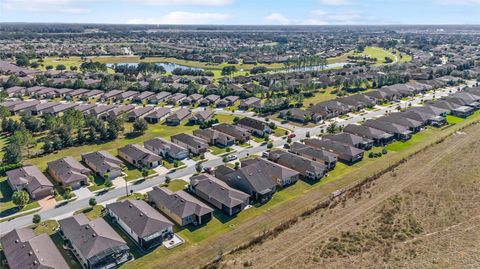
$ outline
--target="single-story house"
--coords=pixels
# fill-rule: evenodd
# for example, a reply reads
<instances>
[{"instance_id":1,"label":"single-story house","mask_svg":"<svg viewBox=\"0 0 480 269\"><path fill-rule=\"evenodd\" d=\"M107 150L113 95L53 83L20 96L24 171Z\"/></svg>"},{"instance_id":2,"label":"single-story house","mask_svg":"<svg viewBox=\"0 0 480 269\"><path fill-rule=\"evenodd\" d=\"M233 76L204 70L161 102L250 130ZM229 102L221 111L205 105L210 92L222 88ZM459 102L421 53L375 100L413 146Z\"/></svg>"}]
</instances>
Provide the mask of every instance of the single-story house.
<instances>
[{"instance_id":1,"label":"single-story house","mask_svg":"<svg viewBox=\"0 0 480 269\"><path fill-rule=\"evenodd\" d=\"M162 164L162 158L159 156L137 144L130 144L118 149L118 155L123 159L138 168L148 168L152 169Z\"/></svg>"},{"instance_id":2,"label":"single-story house","mask_svg":"<svg viewBox=\"0 0 480 269\"><path fill-rule=\"evenodd\" d=\"M82 160L89 168L100 176L105 178L105 175L108 175L108 179L113 179L122 175L122 166L123 162L106 151L101 151L86 153L81 154Z\"/></svg>"},{"instance_id":3,"label":"single-story house","mask_svg":"<svg viewBox=\"0 0 480 269\"><path fill-rule=\"evenodd\" d=\"M26 190L29 194L32 199L40 199L44 198L53 194L53 185L48 179L37 167L32 165L12 170L6 172L7 177L7 181L13 191Z\"/></svg>"},{"instance_id":4,"label":"single-story house","mask_svg":"<svg viewBox=\"0 0 480 269\"><path fill-rule=\"evenodd\" d=\"M48 172L54 180L58 182L61 186L65 187L69 186L75 189L80 188L78 187L86 186L90 175L90 170L86 168L79 162L74 158L69 156L47 163L48 168L47 169Z\"/></svg>"},{"instance_id":5,"label":"single-story house","mask_svg":"<svg viewBox=\"0 0 480 269\"><path fill-rule=\"evenodd\" d=\"M196 155L204 153L208 151L208 142L202 139L188 134L182 133L170 137L171 141L176 144L189 150L191 153Z\"/></svg>"},{"instance_id":6,"label":"single-story house","mask_svg":"<svg viewBox=\"0 0 480 269\"><path fill-rule=\"evenodd\" d=\"M144 142L144 147L154 153L161 156L166 159L170 159L181 160L187 158L189 155L189 150L181 146L171 142L164 140L160 138L154 138Z\"/></svg>"}]
</instances>

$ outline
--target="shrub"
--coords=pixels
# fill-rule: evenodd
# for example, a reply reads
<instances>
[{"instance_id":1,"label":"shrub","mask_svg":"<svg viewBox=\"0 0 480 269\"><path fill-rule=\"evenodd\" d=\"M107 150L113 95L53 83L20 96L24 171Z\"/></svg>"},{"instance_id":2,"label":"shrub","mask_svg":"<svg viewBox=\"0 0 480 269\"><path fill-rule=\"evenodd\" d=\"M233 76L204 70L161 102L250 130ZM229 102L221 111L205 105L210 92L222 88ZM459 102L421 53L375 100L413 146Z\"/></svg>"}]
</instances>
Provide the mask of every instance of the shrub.
<instances>
[{"instance_id":1,"label":"shrub","mask_svg":"<svg viewBox=\"0 0 480 269\"><path fill-rule=\"evenodd\" d=\"M93 207L94 206L98 203L97 202L95 198L93 197L89 199L89 205Z\"/></svg>"},{"instance_id":2,"label":"shrub","mask_svg":"<svg viewBox=\"0 0 480 269\"><path fill-rule=\"evenodd\" d=\"M109 188L113 185L111 181L112 180L106 179L104 185L108 188Z\"/></svg>"},{"instance_id":3,"label":"shrub","mask_svg":"<svg viewBox=\"0 0 480 269\"><path fill-rule=\"evenodd\" d=\"M387 149L383 148L382 150L382 154L385 155L388 153Z\"/></svg>"},{"instance_id":4,"label":"shrub","mask_svg":"<svg viewBox=\"0 0 480 269\"><path fill-rule=\"evenodd\" d=\"M32 222L36 224L40 223L41 221L41 216L38 214L37 214L33 215L33 217Z\"/></svg>"}]
</instances>

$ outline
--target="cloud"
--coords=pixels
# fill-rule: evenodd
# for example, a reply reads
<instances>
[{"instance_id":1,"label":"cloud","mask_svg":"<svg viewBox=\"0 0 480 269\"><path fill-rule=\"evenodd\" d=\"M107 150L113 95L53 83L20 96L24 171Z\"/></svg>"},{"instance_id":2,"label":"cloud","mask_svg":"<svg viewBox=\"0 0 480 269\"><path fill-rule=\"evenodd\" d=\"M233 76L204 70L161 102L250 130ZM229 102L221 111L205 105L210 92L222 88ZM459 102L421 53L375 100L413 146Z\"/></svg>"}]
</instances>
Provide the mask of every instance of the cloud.
<instances>
[{"instance_id":1,"label":"cloud","mask_svg":"<svg viewBox=\"0 0 480 269\"><path fill-rule=\"evenodd\" d=\"M163 16L157 18L135 19L131 19L126 22L129 24L214 24L223 23L232 18L232 16L228 14L214 13L199 13L189 12L175 11L167 14Z\"/></svg>"},{"instance_id":2,"label":"cloud","mask_svg":"<svg viewBox=\"0 0 480 269\"><path fill-rule=\"evenodd\" d=\"M305 20L302 24L311 25L347 25L358 24L362 23L363 18L359 13L351 11L336 12L332 13L321 10L314 10L310 12L312 14L311 18Z\"/></svg>"},{"instance_id":3,"label":"cloud","mask_svg":"<svg viewBox=\"0 0 480 269\"><path fill-rule=\"evenodd\" d=\"M480 5L480 0L436 0L437 3L447 5Z\"/></svg>"},{"instance_id":4,"label":"cloud","mask_svg":"<svg viewBox=\"0 0 480 269\"><path fill-rule=\"evenodd\" d=\"M321 0L321 4L322 3L326 5L337 6L343 5L347 5L351 4L350 0Z\"/></svg>"},{"instance_id":5,"label":"cloud","mask_svg":"<svg viewBox=\"0 0 480 269\"><path fill-rule=\"evenodd\" d=\"M181 5L202 6L223 6L231 4L235 1L233 0L136 0L135 3L142 3L150 5L159 5L164 6Z\"/></svg>"},{"instance_id":6,"label":"cloud","mask_svg":"<svg viewBox=\"0 0 480 269\"><path fill-rule=\"evenodd\" d=\"M62 13L79 14L91 12L89 9L75 7L71 5L77 1L71 0L2 0L1 7L2 9L7 10L25 11L32 12L45 12Z\"/></svg>"},{"instance_id":7,"label":"cloud","mask_svg":"<svg viewBox=\"0 0 480 269\"><path fill-rule=\"evenodd\" d=\"M265 21L269 24L275 24L282 25L286 25L291 23L291 20L282 14L280 13L272 13L264 18Z\"/></svg>"}]
</instances>

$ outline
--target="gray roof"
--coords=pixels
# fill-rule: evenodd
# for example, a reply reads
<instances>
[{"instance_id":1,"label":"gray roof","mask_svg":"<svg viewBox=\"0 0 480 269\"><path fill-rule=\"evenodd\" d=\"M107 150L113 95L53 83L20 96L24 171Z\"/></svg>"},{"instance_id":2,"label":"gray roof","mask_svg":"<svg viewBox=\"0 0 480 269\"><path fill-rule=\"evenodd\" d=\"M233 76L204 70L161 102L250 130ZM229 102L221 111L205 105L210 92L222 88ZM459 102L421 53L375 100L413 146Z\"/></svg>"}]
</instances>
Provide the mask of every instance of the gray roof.
<instances>
[{"instance_id":1,"label":"gray roof","mask_svg":"<svg viewBox=\"0 0 480 269\"><path fill-rule=\"evenodd\" d=\"M187 150L187 149L169 141L159 138L154 138L144 142L144 145L147 145L153 148L158 149L164 150L170 152L174 155L178 153L179 152Z\"/></svg>"},{"instance_id":2,"label":"gray roof","mask_svg":"<svg viewBox=\"0 0 480 269\"><path fill-rule=\"evenodd\" d=\"M124 200L124 201L112 203L107 205L107 209L113 212L120 219L132 230L140 237L146 237L173 226L173 223L149 205L144 200Z\"/></svg>"},{"instance_id":3,"label":"gray roof","mask_svg":"<svg viewBox=\"0 0 480 269\"><path fill-rule=\"evenodd\" d=\"M86 168L81 164L77 160L70 156L47 163L49 170L54 171L58 178L62 180L66 184L80 180L87 179L90 172L90 170Z\"/></svg>"},{"instance_id":4,"label":"gray roof","mask_svg":"<svg viewBox=\"0 0 480 269\"><path fill-rule=\"evenodd\" d=\"M381 130L376 129L371 127L359 125L350 124L346 126L345 126L343 130L345 132L351 133L360 136L371 139L389 139L393 137L393 135Z\"/></svg>"},{"instance_id":5,"label":"gray roof","mask_svg":"<svg viewBox=\"0 0 480 269\"><path fill-rule=\"evenodd\" d=\"M160 188L154 187L152 191L148 192L149 200L153 201L162 205L174 214L182 218L193 215L200 216L213 212L213 209L208 206L204 203L182 190L176 192L172 192L168 189L164 187Z\"/></svg>"},{"instance_id":6,"label":"gray roof","mask_svg":"<svg viewBox=\"0 0 480 269\"><path fill-rule=\"evenodd\" d=\"M180 108L180 109L176 111L172 114L169 116L168 116L167 120L183 120L191 114L190 110L186 108Z\"/></svg>"},{"instance_id":7,"label":"gray roof","mask_svg":"<svg viewBox=\"0 0 480 269\"><path fill-rule=\"evenodd\" d=\"M292 153L286 152L282 150L274 150L269 153L269 159L274 161L281 165L285 166L299 172L304 175L308 172L319 174L323 174L327 171L327 167L325 165L318 162L307 159Z\"/></svg>"},{"instance_id":8,"label":"gray roof","mask_svg":"<svg viewBox=\"0 0 480 269\"><path fill-rule=\"evenodd\" d=\"M362 124L366 126L384 131L388 133L395 134L408 134L412 133L408 130L408 127L399 124L383 121L379 119L375 120L368 120Z\"/></svg>"},{"instance_id":9,"label":"gray roof","mask_svg":"<svg viewBox=\"0 0 480 269\"><path fill-rule=\"evenodd\" d=\"M234 189L224 182L217 178L208 174L200 174L190 178L190 184L195 191L196 192L200 192L204 194L204 196L208 197L209 201L215 201L227 206L231 208L246 202L249 198L249 195L241 191Z\"/></svg>"},{"instance_id":10,"label":"gray roof","mask_svg":"<svg viewBox=\"0 0 480 269\"><path fill-rule=\"evenodd\" d=\"M306 145L298 142L294 142L290 147L290 151L294 152L296 154L300 154L308 156L311 158L314 158L319 161L321 160L322 161L330 163L332 162L336 162L338 158L337 154L317 148Z\"/></svg>"},{"instance_id":11,"label":"gray roof","mask_svg":"<svg viewBox=\"0 0 480 269\"><path fill-rule=\"evenodd\" d=\"M145 116L147 118L155 118L159 119L164 117L169 114L170 114L171 110L168 108L163 107L159 107L152 112Z\"/></svg>"},{"instance_id":12,"label":"gray roof","mask_svg":"<svg viewBox=\"0 0 480 269\"><path fill-rule=\"evenodd\" d=\"M308 145L326 150L327 150L341 156L341 155L349 157L353 157L357 155L361 154L365 151L352 146L326 139L322 140L318 139L307 139L303 142Z\"/></svg>"},{"instance_id":13,"label":"gray roof","mask_svg":"<svg viewBox=\"0 0 480 269\"><path fill-rule=\"evenodd\" d=\"M106 151L96 151L98 152L83 153L81 158L95 165L96 172L104 174L107 171L117 170L121 170L121 166L120 166L123 162Z\"/></svg>"},{"instance_id":14,"label":"gray roof","mask_svg":"<svg viewBox=\"0 0 480 269\"><path fill-rule=\"evenodd\" d=\"M92 258L99 254L102 255L109 252L115 252L116 249L128 249L126 243L102 217L91 221L82 213L59 221L61 229L66 237L76 248L82 255L84 257L88 259Z\"/></svg>"},{"instance_id":15,"label":"gray roof","mask_svg":"<svg viewBox=\"0 0 480 269\"><path fill-rule=\"evenodd\" d=\"M175 142L174 140L177 140L182 142L192 147L199 148L208 148L208 142L198 137L193 136L189 134L181 133L179 134L178 134L171 136L172 142L176 143Z\"/></svg>"},{"instance_id":16,"label":"gray roof","mask_svg":"<svg viewBox=\"0 0 480 269\"><path fill-rule=\"evenodd\" d=\"M26 184L26 189L30 194L34 192L39 189L48 188L53 188L53 185L43 173L35 166L27 166L12 170L6 172L8 180L12 185L21 185Z\"/></svg>"},{"instance_id":17,"label":"gray roof","mask_svg":"<svg viewBox=\"0 0 480 269\"><path fill-rule=\"evenodd\" d=\"M4 255L8 262L8 267L11 269L68 269L69 267L50 237L46 233L36 236L33 230L29 228L18 228L4 235L0 240L2 245Z\"/></svg>"},{"instance_id":18,"label":"gray roof","mask_svg":"<svg viewBox=\"0 0 480 269\"><path fill-rule=\"evenodd\" d=\"M242 118L237 121L237 124L249 127L257 130L262 131L268 128L268 125L265 123L259 120L247 117L243 118Z\"/></svg>"},{"instance_id":19,"label":"gray roof","mask_svg":"<svg viewBox=\"0 0 480 269\"><path fill-rule=\"evenodd\" d=\"M162 159L161 157L148 150L141 146L136 144L130 144L118 149L119 152L123 152L126 155L135 160L143 160L148 162L161 161Z\"/></svg>"},{"instance_id":20,"label":"gray roof","mask_svg":"<svg viewBox=\"0 0 480 269\"><path fill-rule=\"evenodd\" d=\"M374 141L373 140L359 136L354 134L342 132L343 133L333 134L324 134L323 138L339 142L345 144L353 146L364 143L371 143Z\"/></svg>"},{"instance_id":21,"label":"gray roof","mask_svg":"<svg viewBox=\"0 0 480 269\"><path fill-rule=\"evenodd\" d=\"M144 107L138 107L135 109L131 111L127 114L127 117L139 117L144 115L152 111L155 107L151 106L146 106Z\"/></svg>"}]
</instances>

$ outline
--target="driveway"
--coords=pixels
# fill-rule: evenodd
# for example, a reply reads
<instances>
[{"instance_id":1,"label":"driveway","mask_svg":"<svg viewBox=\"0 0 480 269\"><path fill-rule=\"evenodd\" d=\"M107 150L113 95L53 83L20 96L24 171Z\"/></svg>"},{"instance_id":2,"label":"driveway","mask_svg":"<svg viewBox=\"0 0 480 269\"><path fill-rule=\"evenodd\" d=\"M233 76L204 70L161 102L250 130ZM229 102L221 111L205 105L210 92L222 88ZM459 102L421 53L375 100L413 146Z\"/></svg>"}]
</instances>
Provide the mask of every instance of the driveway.
<instances>
[{"instance_id":1,"label":"driveway","mask_svg":"<svg viewBox=\"0 0 480 269\"><path fill-rule=\"evenodd\" d=\"M83 187L73 191L78 198L78 199L82 199L86 198L91 197L92 194L87 187Z\"/></svg>"},{"instance_id":2,"label":"driveway","mask_svg":"<svg viewBox=\"0 0 480 269\"><path fill-rule=\"evenodd\" d=\"M55 208L56 206L56 201L54 197L53 196L49 196L42 199L38 200L38 202L41 208L43 208L40 210L45 210Z\"/></svg>"}]
</instances>

